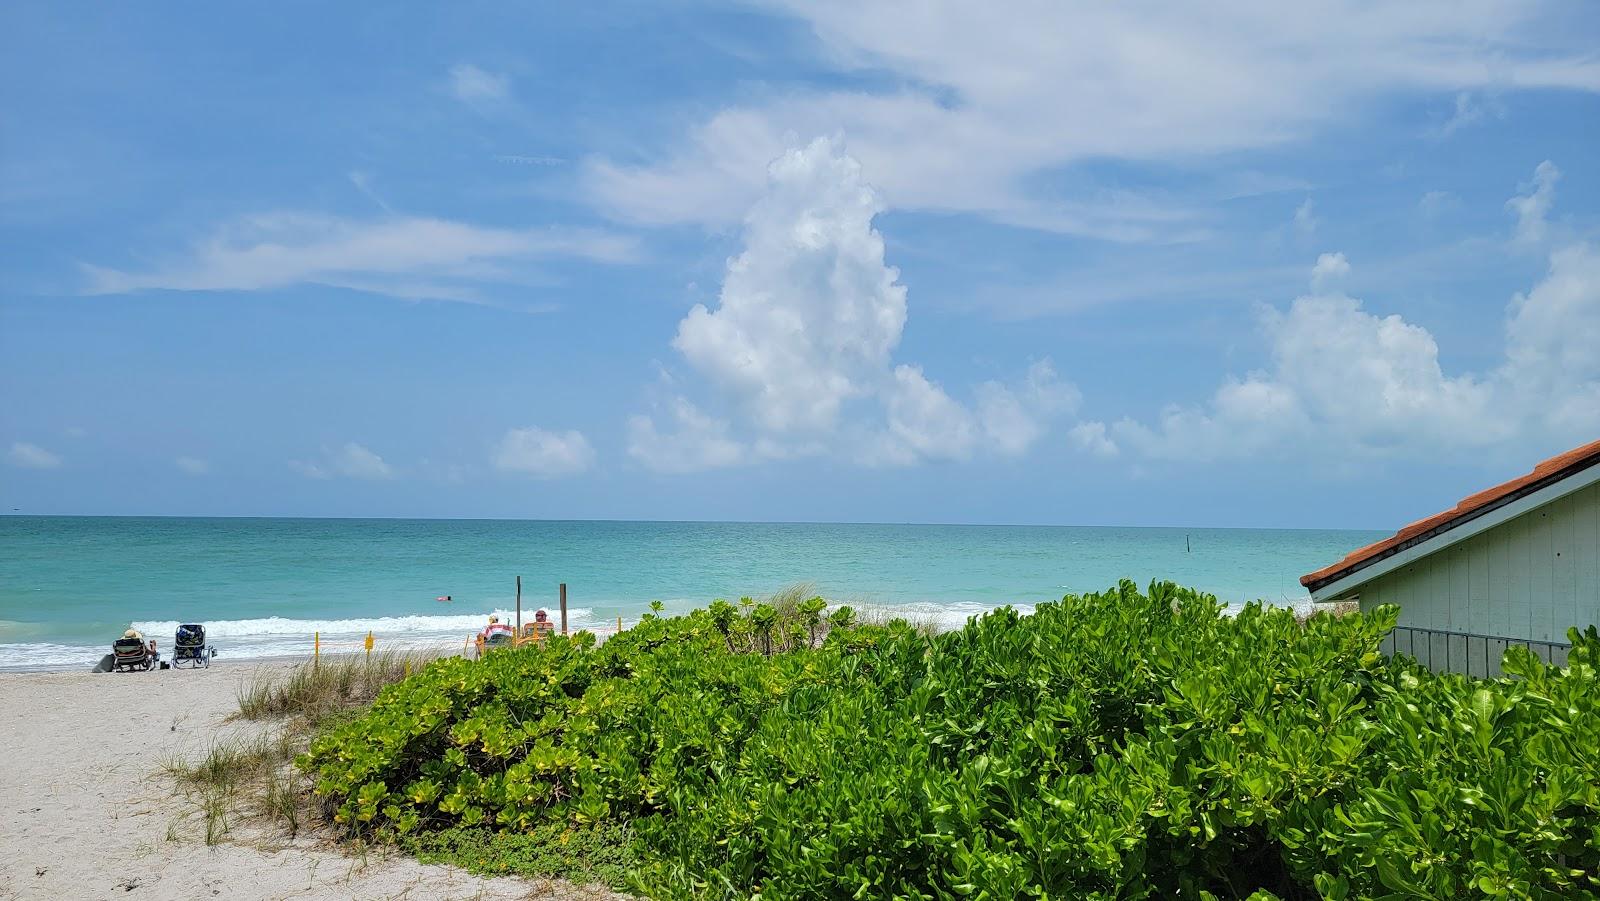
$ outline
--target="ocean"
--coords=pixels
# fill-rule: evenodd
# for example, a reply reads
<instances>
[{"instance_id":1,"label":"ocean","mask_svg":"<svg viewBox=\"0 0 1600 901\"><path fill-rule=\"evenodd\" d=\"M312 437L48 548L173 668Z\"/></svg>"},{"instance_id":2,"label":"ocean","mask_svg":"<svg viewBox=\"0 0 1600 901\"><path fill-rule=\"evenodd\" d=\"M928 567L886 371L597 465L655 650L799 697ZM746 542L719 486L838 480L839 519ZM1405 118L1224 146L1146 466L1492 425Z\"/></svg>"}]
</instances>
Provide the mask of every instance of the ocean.
<instances>
[{"instance_id":1,"label":"ocean","mask_svg":"<svg viewBox=\"0 0 1600 901\"><path fill-rule=\"evenodd\" d=\"M458 520L71 517L0 516L0 668L88 668L130 624L168 651L178 623L204 622L221 660L309 654L316 633L324 650L355 650L370 630L377 648L455 647L483 626L491 612L509 620L515 600L514 577L522 576L524 617L544 605L558 621L557 585L568 584L570 625L599 631L637 620L657 600L676 613L722 598L760 597L800 582L834 602L883 609L955 627L974 614L1008 604L1026 612L1040 602L1112 586L1120 579L1168 579L1205 590L1232 604L1259 599L1283 605L1306 600L1297 578L1383 536L1365 531L934 525Z\"/></svg>"}]
</instances>

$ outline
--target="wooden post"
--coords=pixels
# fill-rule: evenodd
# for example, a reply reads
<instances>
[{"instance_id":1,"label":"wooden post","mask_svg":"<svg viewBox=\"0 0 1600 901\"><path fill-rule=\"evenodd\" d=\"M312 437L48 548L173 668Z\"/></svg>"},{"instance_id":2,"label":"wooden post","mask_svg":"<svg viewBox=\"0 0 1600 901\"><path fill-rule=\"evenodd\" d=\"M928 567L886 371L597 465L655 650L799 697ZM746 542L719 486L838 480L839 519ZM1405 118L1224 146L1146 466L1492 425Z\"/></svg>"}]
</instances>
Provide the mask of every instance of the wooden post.
<instances>
[{"instance_id":1,"label":"wooden post","mask_svg":"<svg viewBox=\"0 0 1600 901\"><path fill-rule=\"evenodd\" d=\"M514 636L513 645L521 641L522 637L521 602L521 579L519 574L516 578L516 587L515 591L516 597L515 631Z\"/></svg>"},{"instance_id":2,"label":"wooden post","mask_svg":"<svg viewBox=\"0 0 1600 901\"><path fill-rule=\"evenodd\" d=\"M568 635L567 583L560 583L559 592L559 597L561 620L561 630L563 635Z\"/></svg>"},{"instance_id":3,"label":"wooden post","mask_svg":"<svg viewBox=\"0 0 1600 901\"><path fill-rule=\"evenodd\" d=\"M317 665L320 652L320 631L314 631L314 650L313 659L314 669Z\"/></svg>"},{"instance_id":4,"label":"wooden post","mask_svg":"<svg viewBox=\"0 0 1600 901\"><path fill-rule=\"evenodd\" d=\"M369 663L370 661L370 656L374 643L374 639L372 631L369 631L364 641L366 657Z\"/></svg>"},{"instance_id":5,"label":"wooden post","mask_svg":"<svg viewBox=\"0 0 1600 901\"><path fill-rule=\"evenodd\" d=\"M620 633L622 630L622 618L619 614L617 621L617 633Z\"/></svg>"}]
</instances>

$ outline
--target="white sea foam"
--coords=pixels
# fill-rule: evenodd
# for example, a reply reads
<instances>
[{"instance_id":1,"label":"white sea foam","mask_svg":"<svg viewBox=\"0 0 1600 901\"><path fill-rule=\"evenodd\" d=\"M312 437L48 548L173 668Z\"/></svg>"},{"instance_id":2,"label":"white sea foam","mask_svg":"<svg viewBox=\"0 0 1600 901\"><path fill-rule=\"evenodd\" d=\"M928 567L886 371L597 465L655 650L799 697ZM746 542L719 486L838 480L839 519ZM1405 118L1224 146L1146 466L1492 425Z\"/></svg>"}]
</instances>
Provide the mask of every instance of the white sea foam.
<instances>
[{"instance_id":1,"label":"white sea foam","mask_svg":"<svg viewBox=\"0 0 1600 901\"><path fill-rule=\"evenodd\" d=\"M110 651L109 643L103 648L96 648L40 642L36 643L0 643L0 669L45 669L75 667L79 665L86 669L91 668L106 653Z\"/></svg>"},{"instance_id":2,"label":"white sea foam","mask_svg":"<svg viewBox=\"0 0 1600 901\"><path fill-rule=\"evenodd\" d=\"M375 650L452 650L461 647L485 626L491 613L507 623L514 621L514 611L496 610L474 614L420 615L346 619L297 619L280 617L204 621L208 642L219 650L218 660L308 656L318 644L325 654L363 650L365 635L372 632ZM111 635L103 644L77 645L43 642L0 644L0 669L90 668L110 649ZM179 621L134 621L131 626L157 642L164 659L170 655L170 646ZM569 608L568 619L571 630L604 631L616 621L595 618L592 608ZM532 621L536 608L523 610L524 622ZM551 611L551 619L559 624L559 611Z\"/></svg>"},{"instance_id":3,"label":"white sea foam","mask_svg":"<svg viewBox=\"0 0 1600 901\"><path fill-rule=\"evenodd\" d=\"M864 603L853 605L863 617L875 620L881 619L902 618L914 625L932 624L942 631L962 628L971 617L983 615L1002 606L975 602L914 602L910 603L884 604ZM1034 611L1034 604L1010 604L1020 615L1031 615Z\"/></svg>"},{"instance_id":4,"label":"white sea foam","mask_svg":"<svg viewBox=\"0 0 1600 901\"><path fill-rule=\"evenodd\" d=\"M208 639L251 638L270 636L304 636L309 640L314 632L330 636L364 635L368 632L386 635L425 633L471 633L482 629L491 614L504 621L511 622L515 612L501 609L483 613L436 615L414 615L349 619L299 619L272 617L251 619L202 621L206 628ZM132 627L151 637L173 634L179 625L179 621L142 621L133 623ZM591 608L571 608L569 612L569 622L588 623L594 618ZM524 608L524 621L531 621L534 611ZM552 619L559 619L559 612L552 612Z\"/></svg>"}]
</instances>

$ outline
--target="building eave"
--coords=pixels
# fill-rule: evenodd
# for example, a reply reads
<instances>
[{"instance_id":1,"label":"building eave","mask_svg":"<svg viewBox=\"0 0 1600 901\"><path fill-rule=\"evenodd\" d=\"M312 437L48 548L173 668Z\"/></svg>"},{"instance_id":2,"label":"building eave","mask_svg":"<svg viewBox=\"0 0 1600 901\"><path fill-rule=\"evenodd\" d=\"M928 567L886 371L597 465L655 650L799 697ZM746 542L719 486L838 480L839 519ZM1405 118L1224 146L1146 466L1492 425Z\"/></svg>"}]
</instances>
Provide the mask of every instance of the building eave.
<instances>
[{"instance_id":1,"label":"building eave","mask_svg":"<svg viewBox=\"0 0 1600 901\"><path fill-rule=\"evenodd\" d=\"M1418 534L1379 554L1361 561L1359 565L1307 586L1314 601L1322 602L1342 599L1358 592L1360 587L1396 570L1476 536L1512 519L1538 509L1564 497L1600 482L1600 457L1555 479L1545 480L1508 494L1436 529Z\"/></svg>"}]
</instances>

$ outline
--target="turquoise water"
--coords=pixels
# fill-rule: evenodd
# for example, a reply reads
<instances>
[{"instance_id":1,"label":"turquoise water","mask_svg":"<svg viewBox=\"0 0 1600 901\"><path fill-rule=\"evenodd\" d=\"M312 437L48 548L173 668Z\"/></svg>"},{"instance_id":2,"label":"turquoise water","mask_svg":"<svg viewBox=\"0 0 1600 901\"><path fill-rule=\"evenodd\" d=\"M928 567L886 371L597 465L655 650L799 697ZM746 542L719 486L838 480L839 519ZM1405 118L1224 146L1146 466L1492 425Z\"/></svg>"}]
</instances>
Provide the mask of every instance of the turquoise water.
<instances>
[{"instance_id":1,"label":"turquoise water","mask_svg":"<svg viewBox=\"0 0 1600 901\"><path fill-rule=\"evenodd\" d=\"M514 576L523 576L524 610L556 605L556 584L567 582L572 625L594 629L637 618L653 599L678 612L720 597L760 596L801 581L831 600L958 624L972 614L1008 603L1022 608L1069 593L1102 589L1127 576L1143 584L1158 576L1201 588L1230 603L1258 599L1290 604L1305 597L1297 578L1382 535L1350 531L828 524L400 520L0 517L0 665L91 665L130 623L167 646L178 622L205 622L222 659L307 653L315 631L328 646L353 647L371 629L380 647L456 644L494 613L509 614L514 604Z\"/></svg>"}]
</instances>

